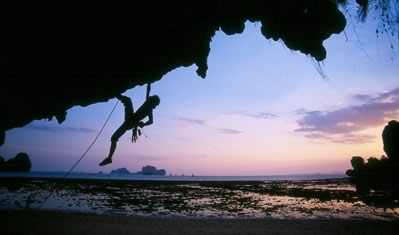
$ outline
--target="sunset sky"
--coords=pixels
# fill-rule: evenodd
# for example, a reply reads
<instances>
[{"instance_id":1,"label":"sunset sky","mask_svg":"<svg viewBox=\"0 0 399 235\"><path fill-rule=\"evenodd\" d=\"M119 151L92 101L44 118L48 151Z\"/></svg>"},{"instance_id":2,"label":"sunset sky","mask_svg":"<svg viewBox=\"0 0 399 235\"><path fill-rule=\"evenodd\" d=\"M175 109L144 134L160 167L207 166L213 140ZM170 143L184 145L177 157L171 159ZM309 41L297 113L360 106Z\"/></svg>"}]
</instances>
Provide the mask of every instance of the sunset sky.
<instances>
[{"instance_id":1,"label":"sunset sky","mask_svg":"<svg viewBox=\"0 0 399 235\"><path fill-rule=\"evenodd\" d=\"M325 41L327 59L320 65L327 78L323 79L319 72L317 64L308 56L289 50L283 43L265 39L260 32L260 24L247 23L244 34L228 36L219 30L212 41L206 80L195 75L196 66L177 69L165 75L162 80L152 85L152 93L161 96L161 104L154 112L154 124L143 129L148 138L141 136L137 143L130 143L131 132L127 132L120 140L112 164L104 167L97 166L108 154L111 135L123 121L123 105L119 104L103 132L91 150L74 171L97 172L107 172L124 166L132 172L140 171L142 166L151 165L165 169L168 174L205 175L268 175L345 172L350 166L351 157L357 155L367 158L371 156L379 157L384 154L382 145L381 132L388 120L399 119L399 85L398 38L390 38L395 47L393 51L386 37L375 35L376 22L370 20L365 24L347 25L346 34L334 35ZM8 131L6 142L0 149L0 155L6 159L13 157L19 152L29 153L33 166L32 171L67 171L77 161L93 140L116 103L116 98L106 103L100 103L83 108L78 106L68 110L67 120L60 125L55 121L35 121L25 127ZM145 87L136 87L123 94L132 97L135 109L143 103L145 96Z\"/></svg>"}]
</instances>

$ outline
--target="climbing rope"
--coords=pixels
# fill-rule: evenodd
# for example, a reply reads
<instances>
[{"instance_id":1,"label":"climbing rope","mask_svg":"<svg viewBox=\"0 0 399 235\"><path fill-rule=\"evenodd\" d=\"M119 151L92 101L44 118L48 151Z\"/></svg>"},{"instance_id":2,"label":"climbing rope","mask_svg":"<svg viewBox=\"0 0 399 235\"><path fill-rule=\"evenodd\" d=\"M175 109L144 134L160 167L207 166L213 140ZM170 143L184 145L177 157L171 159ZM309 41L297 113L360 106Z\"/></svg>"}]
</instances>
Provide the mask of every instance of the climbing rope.
<instances>
[{"instance_id":1,"label":"climbing rope","mask_svg":"<svg viewBox=\"0 0 399 235\"><path fill-rule=\"evenodd\" d=\"M64 179L68 177L69 175L73 170L86 155L97 140L100 135L107 124L109 120L117 106L119 102L119 99L115 104L111 112L100 130L95 138L86 150L78 160L70 169L62 178ZM49 192L47 196L45 197L44 201L40 204L39 209L43 208L42 207L52 194L53 193L50 189Z\"/></svg>"},{"instance_id":2,"label":"climbing rope","mask_svg":"<svg viewBox=\"0 0 399 235\"><path fill-rule=\"evenodd\" d=\"M114 106L111 112L106 120L104 124L93 141L87 149L80 158L66 174L64 177L65 179L73 170L85 156L97 140L100 135L108 122L119 102L119 99Z\"/></svg>"}]
</instances>

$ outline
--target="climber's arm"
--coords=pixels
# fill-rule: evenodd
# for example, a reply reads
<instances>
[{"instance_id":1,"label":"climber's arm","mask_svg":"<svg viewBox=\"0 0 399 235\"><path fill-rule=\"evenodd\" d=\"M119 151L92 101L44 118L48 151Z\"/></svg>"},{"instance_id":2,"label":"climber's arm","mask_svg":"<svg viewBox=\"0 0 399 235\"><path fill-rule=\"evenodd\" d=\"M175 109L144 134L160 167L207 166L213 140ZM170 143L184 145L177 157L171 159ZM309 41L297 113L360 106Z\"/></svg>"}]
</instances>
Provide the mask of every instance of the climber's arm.
<instances>
[{"instance_id":1,"label":"climber's arm","mask_svg":"<svg viewBox=\"0 0 399 235\"><path fill-rule=\"evenodd\" d=\"M147 86L146 99L148 99L150 95L151 89L151 83L148 83Z\"/></svg>"},{"instance_id":2,"label":"climber's arm","mask_svg":"<svg viewBox=\"0 0 399 235\"><path fill-rule=\"evenodd\" d=\"M145 126L147 126L153 124L153 113L151 110L150 113L148 115L148 121L144 122L140 122L139 124L139 128L140 126L141 128Z\"/></svg>"}]
</instances>

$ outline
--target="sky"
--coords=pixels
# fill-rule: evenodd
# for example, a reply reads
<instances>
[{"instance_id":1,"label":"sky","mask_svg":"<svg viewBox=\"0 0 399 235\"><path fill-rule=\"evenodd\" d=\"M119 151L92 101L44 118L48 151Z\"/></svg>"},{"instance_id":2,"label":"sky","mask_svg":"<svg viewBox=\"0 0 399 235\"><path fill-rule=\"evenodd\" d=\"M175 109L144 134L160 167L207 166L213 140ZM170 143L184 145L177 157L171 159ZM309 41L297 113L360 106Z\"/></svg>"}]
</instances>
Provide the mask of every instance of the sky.
<instances>
[{"instance_id":1,"label":"sky","mask_svg":"<svg viewBox=\"0 0 399 235\"><path fill-rule=\"evenodd\" d=\"M161 103L154 111L154 124L143 129L144 133L135 144L130 141L131 132L127 132L120 140L112 164L103 167L97 166L108 154L111 136L123 120L123 105L119 104L96 142L74 171L79 172L109 172L114 169L124 167L133 172L140 171L142 166L151 165L167 170L167 174L245 176L327 173L343 173L350 168L351 156L378 157L384 154L381 136L382 131L388 120L399 119L399 71L397 38L375 37L376 22L369 20L364 24L348 23L345 33L333 35L324 42L327 52L327 58L319 64L306 55L290 50L280 41L266 40L260 33L260 23L246 23L245 33L229 36L219 30L212 39L206 80L196 75L196 65L177 68L152 85L152 94L160 95ZM55 121L41 120L33 122L24 127L7 131L6 143L0 148L0 156L8 160L20 152L28 153L32 162L32 171L68 171L87 149L108 117L117 100L112 99L107 102L84 107L74 107L68 111L67 120L60 125ZM145 86L125 91L124 95L131 96L136 110L145 100ZM327 78L320 75L320 67ZM390 47L389 39L394 46L394 51Z\"/></svg>"}]
</instances>

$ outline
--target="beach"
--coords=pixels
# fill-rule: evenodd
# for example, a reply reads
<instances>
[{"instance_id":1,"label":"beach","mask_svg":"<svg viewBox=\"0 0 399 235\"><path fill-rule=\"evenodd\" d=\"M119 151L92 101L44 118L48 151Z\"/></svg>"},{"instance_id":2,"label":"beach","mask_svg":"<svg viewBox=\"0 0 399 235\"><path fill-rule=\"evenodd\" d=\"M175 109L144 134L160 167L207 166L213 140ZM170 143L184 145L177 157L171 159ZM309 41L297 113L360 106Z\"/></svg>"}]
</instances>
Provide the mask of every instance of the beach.
<instances>
[{"instance_id":1,"label":"beach","mask_svg":"<svg viewBox=\"0 0 399 235\"><path fill-rule=\"evenodd\" d=\"M180 234L395 234L399 227L399 208L397 199L381 200L381 194L374 195L361 195L356 192L356 187L347 179L329 179L262 181L211 181L207 182L189 181L156 181L101 179L24 178L2 178L0 181L0 225L7 234Z\"/></svg>"},{"instance_id":2,"label":"beach","mask_svg":"<svg viewBox=\"0 0 399 235\"><path fill-rule=\"evenodd\" d=\"M340 219L318 220L294 219L212 219L199 219L179 217L155 217L116 215L103 215L84 213L52 211L20 210L0 211L0 223L2 230L2 234L188 234L282 234L360 234L364 235L371 234L395 234L399 228L399 223L395 221L361 220L348 220Z\"/></svg>"}]
</instances>

